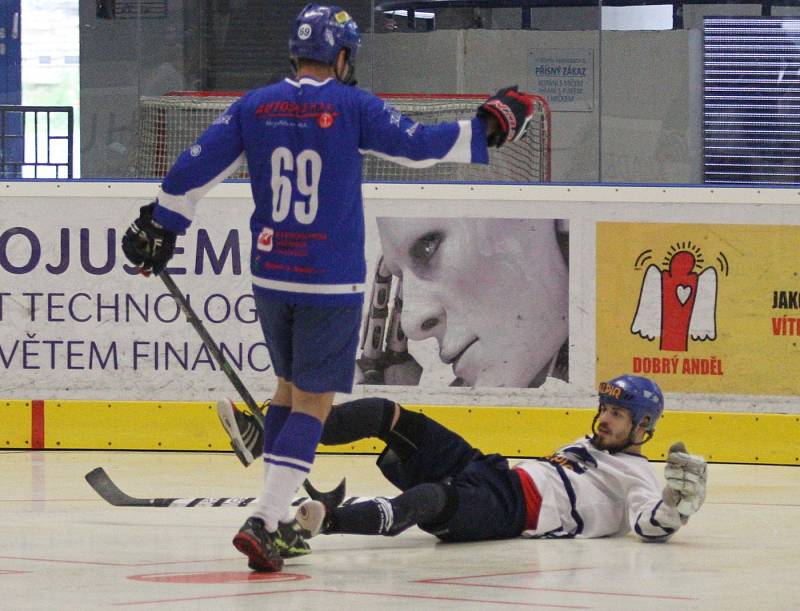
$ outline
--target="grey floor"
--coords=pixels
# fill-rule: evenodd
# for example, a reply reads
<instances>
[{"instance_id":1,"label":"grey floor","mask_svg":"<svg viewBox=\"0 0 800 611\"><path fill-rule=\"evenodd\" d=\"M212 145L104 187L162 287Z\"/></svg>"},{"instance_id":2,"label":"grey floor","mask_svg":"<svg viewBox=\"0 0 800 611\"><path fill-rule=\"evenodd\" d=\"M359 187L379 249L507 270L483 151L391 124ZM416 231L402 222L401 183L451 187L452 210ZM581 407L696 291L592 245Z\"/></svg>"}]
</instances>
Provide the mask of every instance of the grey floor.
<instances>
[{"instance_id":1,"label":"grey floor","mask_svg":"<svg viewBox=\"0 0 800 611\"><path fill-rule=\"evenodd\" d=\"M313 554L289 561L283 573L270 575L250 574L243 559L230 545L230 539L248 514L247 508L116 508L102 501L87 485L82 476L96 466L103 466L124 491L134 496L256 496L260 486L259 465L246 470L229 454L74 452L0 452L0 609L90 609L125 607L163 609L261 609L271 606L287 609L479 609L512 607L546 609L800 609L800 469L793 467L711 465L707 505L667 544L644 544L632 536L604 540L512 541L444 545L415 528L395 538L352 536L323 536L313 539ZM382 481L371 456L318 456L312 479L321 487L331 486L346 474L351 495L392 494L392 486Z\"/></svg>"}]
</instances>

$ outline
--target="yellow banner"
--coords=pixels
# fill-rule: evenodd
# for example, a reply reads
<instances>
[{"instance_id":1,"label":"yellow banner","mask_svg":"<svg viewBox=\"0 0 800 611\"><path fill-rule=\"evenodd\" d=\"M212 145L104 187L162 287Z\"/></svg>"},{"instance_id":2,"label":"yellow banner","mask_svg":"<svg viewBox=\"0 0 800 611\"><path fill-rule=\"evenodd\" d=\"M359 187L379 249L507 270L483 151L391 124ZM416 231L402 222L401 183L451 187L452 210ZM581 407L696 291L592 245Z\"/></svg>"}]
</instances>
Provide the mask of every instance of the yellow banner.
<instances>
[{"instance_id":1,"label":"yellow banner","mask_svg":"<svg viewBox=\"0 0 800 611\"><path fill-rule=\"evenodd\" d=\"M597 223L597 381L628 372L652 377L667 392L780 395L800 395L800 226Z\"/></svg>"}]
</instances>

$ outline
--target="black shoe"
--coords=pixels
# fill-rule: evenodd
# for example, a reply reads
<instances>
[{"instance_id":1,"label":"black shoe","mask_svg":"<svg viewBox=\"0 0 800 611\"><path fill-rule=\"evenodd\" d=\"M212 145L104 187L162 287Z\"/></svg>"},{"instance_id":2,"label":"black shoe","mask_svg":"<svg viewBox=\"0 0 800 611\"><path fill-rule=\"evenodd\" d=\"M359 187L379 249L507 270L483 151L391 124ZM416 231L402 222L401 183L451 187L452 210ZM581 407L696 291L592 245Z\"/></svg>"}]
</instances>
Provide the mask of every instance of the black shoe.
<instances>
[{"instance_id":1,"label":"black shoe","mask_svg":"<svg viewBox=\"0 0 800 611\"><path fill-rule=\"evenodd\" d=\"M279 537L277 532L270 533L265 527L263 520L256 517L252 517L247 520L233 539L233 544L240 552L248 557L248 565L250 569L260 572L277 572L282 570L283 562L276 541Z\"/></svg>"},{"instance_id":2,"label":"black shoe","mask_svg":"<svg viewBox=\"0 0 800 611\"><path fill-rule=\"evenodd\" d=\"M346 490L346 480L344 477L337 486L332 490L324 492L316 489L308 479L304 480L303 487L311 499L320 502L325 505L328 512L342 504L345 498Z\"/></svg>"},{"instance_id":3,"label":"black shoe","mask_svg":"<svg viewBox=\"0 0 800 611\"><path fill-rule=\"evenodd\" d=\"M217 414L224 428L230 439L231 445L237 456L244 466L248 466L263 454L263 429L254 415L239 410L229 398L218 401L217 408Z\"/></svg>"}]
</instances>

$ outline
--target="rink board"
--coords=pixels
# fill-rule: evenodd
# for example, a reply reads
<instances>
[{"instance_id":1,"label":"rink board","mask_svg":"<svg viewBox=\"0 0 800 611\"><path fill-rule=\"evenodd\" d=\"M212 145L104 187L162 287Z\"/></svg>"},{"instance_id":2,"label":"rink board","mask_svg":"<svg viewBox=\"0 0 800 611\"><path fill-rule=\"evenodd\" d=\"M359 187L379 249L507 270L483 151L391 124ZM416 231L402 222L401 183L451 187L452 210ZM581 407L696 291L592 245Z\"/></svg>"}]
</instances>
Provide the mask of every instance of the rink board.
<instances>
[{"instance_id":1,"label":"rink board","mask_svg":"<svg viewBox=\"0 0 800 611\"><path fill-rule=\"evenodd\" d=\"M509 328L525 331L550 311L545 303L537 312L512 312L520 294L533 303L536 290L518 286L519 274L481 276L475 264L457 284L459 288L484 287L501 297L493 310L479 318L493 325L482 337L505 337L481 361L496 377L455 385L457 372L430 338L412 337L407 352L423 369L419 379L358 385L353 396L385 396L429 413L486 451L515 456L539 456L589 431L598 382L627 371L650 376L665 390L667 413L647 449L652 458L661 459L670 443L679 439L714 462L800 464L800 291L796 291L797 255L800 250L800 193L796 189L538 185L364 184L368 298L383 240L380 223L390 236L405 227L454 226L453 220L484 231L474 250L519 245L506 234L543 221L563 238L568 227L569 254L557 253L568 262L568 370L558 378L510 380L503 377L510 365L527 364L541 348L537 337L525 338L524 352L508 354ZM0 228L0 447L11 449L85 449L227 451L228 446L209 399L232 394L230 386L161 284L125 266L118 239L141 205L151 200L159 185L146 182L9 182L0 183L6 214ZM219 344L229 347L241 381L259 398L271 396L275 382L253 310L247 259L251 192L245 183L220 184L207 196L170 269ZM711 301L702 300L702 309L714 328L680 328L681 337L659 342L658 302L647 290L655 277L667 281L677 250L694 256L694 270L676 284L679 300L691 288L700 303L701 277L714 279ZM382 447L370 440L324 451L377 453ZM533 249L520 264L534 269L543 254ZM407 307L413 298L409 278L402 294ZM450 259L451 268L469 256Z\"/></svg>"},{"instance_id":2,"label":"rink board","mask_svg":"<svg viewBox=\"0 0 800 611\"><path fill-rule=\"evenodd\" d=\"M15 449L198 451L229 451L228 441L216 417L215 404L195 402L15 401L2 403L3 427L0 437L0 447ZM670 444L682 439L692 452L702 454L711 462L800 465L800 416L789 414L750 414L723 412L673 412L665 415L659 423L657 435L644 449L648 458L662 461ZM410 409L424 413L459 433L487 453L497 452L510 457L543 456L590 429L594 410L541 407L534 409L527 408L406 405ZM384 448L377 438L341 446L320 446L319 452L375 454Z\"/></svg>"}]
</instances>

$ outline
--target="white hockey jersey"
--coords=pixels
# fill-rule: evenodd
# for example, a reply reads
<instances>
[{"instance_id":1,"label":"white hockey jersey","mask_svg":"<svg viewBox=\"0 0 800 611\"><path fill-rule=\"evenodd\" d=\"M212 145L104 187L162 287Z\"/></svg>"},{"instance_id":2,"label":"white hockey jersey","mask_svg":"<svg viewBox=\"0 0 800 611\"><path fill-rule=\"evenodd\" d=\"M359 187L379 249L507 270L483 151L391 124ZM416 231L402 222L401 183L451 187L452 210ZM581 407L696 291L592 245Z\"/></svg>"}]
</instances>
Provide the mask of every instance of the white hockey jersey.
<instances>
[{"instance_id":1,"label":"white hockey jersey","mask_svg":"<svg viewBox=\"0 0 800 611\"><path fill-rule=\"evenodd\" d=\"M558 450L551 457L520 462L514 468L523 470L531 477L541 495L541 505L535 529L525 531L522 536L530 538L590 538L621 535L633 530L642 538L649 541L665 541L683 524L678 510L663 503L661 490L653 468L644 456L622 452L616 453L595 449L587 435Z\"/></svg>"}]
</instances>

